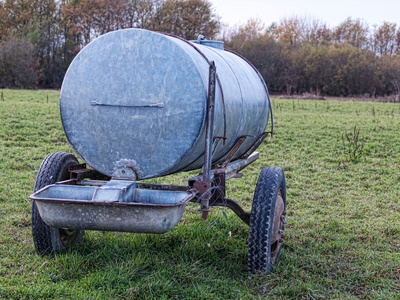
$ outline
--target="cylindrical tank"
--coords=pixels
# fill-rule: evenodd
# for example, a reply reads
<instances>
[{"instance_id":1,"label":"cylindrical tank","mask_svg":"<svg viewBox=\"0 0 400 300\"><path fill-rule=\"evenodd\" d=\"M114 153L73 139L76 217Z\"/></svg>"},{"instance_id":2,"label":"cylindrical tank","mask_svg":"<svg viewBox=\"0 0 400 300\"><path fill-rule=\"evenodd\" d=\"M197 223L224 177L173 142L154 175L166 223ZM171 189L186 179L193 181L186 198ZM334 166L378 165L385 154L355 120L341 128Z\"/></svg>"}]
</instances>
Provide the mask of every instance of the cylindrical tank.
<instances>
[{"instance_id":1,"label":"cylindrical tank","mask_svg":"<svg viewBox=\"0 0 400 300\"><path fill-rule=\"evenodd\" d=\"M101 173L112 176L119 165L129 163L139 179L151 178L202 167L205 148L205 131L209 76L209 61L215 61L218 79L216 86L214 130L214 137L224 137L226 142L220 142L214 152L213 163L221 163L241 136L248 136L233 159L240 157L248 150L264 131L268 122L269 108L269 98L264 82L255 69L247 62L235 54L223 50L220 43L205 42L206 46L185 41L175 37L140 29L126 29L105 34L93 41L80 52L69 67L62 86L60 103L61 117L66 135L72 147L82 160Z\"/></svg>"}]
</instances>

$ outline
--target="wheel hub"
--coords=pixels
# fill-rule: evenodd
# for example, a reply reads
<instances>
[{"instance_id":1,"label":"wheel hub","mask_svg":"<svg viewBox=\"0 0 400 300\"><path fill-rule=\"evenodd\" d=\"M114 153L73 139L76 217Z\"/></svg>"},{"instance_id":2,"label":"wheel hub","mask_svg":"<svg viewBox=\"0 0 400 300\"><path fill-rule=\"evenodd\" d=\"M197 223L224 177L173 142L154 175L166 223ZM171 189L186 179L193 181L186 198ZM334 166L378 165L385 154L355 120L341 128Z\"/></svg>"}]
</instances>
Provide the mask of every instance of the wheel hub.
<instances>
[{"instance_id":1,"label":"wheel hub","mask_svg":"<svg viewBox=\"0 0 400 300\"><path fill-rule=\"evenodd\" d=\"M271 243L271 264L274 264L278 256L285 236L284 234L285 216L286 215L284 203L281 190L279 190L276 200L275 208L274 212L273 229L273 233Z\"/></svg>"},{"instance_id":2,"label":"wheel hub","mask_svg":"<svg viewBox=\"0 0 400 300\"><path fill-rule=\"evenodd\" d=\"M68 229L59 229L60 237L60 239L62 243L65 247L68 247L75 239L78 233L78 230Z\"/></svg>"}]
</instances>

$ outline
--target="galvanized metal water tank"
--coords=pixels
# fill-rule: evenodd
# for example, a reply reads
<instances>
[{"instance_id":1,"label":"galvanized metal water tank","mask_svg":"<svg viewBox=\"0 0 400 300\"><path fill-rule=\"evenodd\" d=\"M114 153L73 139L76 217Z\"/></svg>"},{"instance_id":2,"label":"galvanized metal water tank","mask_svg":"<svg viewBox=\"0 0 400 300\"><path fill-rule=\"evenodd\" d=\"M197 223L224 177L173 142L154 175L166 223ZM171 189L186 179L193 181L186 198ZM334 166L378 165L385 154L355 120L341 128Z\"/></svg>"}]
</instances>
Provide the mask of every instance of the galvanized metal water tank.
<instances>
[{"instance_id":1,"label":"galvanized metal water tank","mask_svg":"<svg viewBox=\"0 0 400 300\"><path fill-rule=\"evenodd\" d=\"M254 68L242 58L232 53L222 50L220 45L213 47L188 42L175 37L140 29L126 29L105 34L87 45L77 56L69 67L62 86L60 104L62 121L66 135L72 147L82 160L101 173L113 176L119 165L128 164L133 168L139 179L156 177L201 167L203 163L206 115L209 75L209 62L214 60L217 69L218 83L216 87L214 136L226 137L225 144L220 142L214 153L213 163L222 162L240 136L248 136L233 159L244 154L264 131L268 122L269 108L269 99L265 84Z\"/></svg>"}]
</instances>

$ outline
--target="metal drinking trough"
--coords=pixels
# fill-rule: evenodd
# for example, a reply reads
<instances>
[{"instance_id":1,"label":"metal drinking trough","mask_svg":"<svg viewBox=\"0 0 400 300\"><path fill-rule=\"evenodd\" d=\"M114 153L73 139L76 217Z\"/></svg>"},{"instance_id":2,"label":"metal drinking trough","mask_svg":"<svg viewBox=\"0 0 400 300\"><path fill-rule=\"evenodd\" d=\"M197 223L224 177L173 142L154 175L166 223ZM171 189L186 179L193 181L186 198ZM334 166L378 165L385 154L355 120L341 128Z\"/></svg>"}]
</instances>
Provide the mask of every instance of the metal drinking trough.
<instances>
[{"instance_id":1,"label":"metal drinking trough","mask_svg":"<svg viewBox=\"0 0 400 300\"><path fill-rule=\"evenodd\" d=\"M74 151L85 162L81 165L72 154L59 152L47 155L38 172L34 192L30 197L33 201L32 210L33 237L37 252L41 254L55 253L62 250L81 238L84 230L95 230L149 233L163 233L172 229L181 219L187 202L199 202L203 220L207 218L211 206L225 206L231 209L249 226L249 271L254 272L268 272L279 256L284 234L286 198L285 178L281 169L271 167L263 169L258 180L251 213L246 213L237 202L225 197L226 180L242 177L240 171L260 157L255 150L273 129L271 106L266 85L259 73L246 59L232 52L224 50L222 42L207 40L201 36L195 41L187 41L175 36L138 29L126 29L105 34L86 46L77 56L69 67L62 86L60 104L61 117L65 133ZM160 185L144 183L140 180L201 168L199 176L189 179L187 186ZM270 114L272 130L265 132Z\"/></svg>"}]
</instances>

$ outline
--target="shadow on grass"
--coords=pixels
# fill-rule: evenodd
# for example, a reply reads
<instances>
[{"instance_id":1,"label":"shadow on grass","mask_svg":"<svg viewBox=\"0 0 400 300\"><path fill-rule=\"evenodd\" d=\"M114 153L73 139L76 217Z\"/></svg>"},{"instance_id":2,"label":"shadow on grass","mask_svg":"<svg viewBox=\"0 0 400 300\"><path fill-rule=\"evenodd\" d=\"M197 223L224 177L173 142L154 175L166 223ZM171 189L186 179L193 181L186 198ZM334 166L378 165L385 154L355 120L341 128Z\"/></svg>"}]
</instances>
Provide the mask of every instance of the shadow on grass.
<instances>
[{"instance_id":1,"label":"shadow on grass","mask_svg":"<svg viewBox=\"0 0 400 300\"><path fill-rule=\"evenodd\" d=\"M134 274L135 281L140 281L140 277L157 276L179 278L183 275L189 277L204 277L204 273L212 274L218 278L223 277L227 279L232 279L247 275L247 247L246 243L248 231L248 226L244 224L234 215L213 217L207 222L193 220L193 222L186 224L179 224L169 232L162 235L88 231L80 244L59 255L54 258L56 265L62 272L56 281L66 279L79 279L92 273L125 273L129 279L133 277L129 274Z\"/></svg>"}]
</instances>

